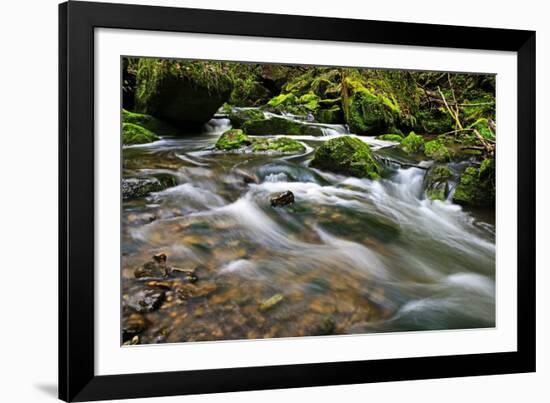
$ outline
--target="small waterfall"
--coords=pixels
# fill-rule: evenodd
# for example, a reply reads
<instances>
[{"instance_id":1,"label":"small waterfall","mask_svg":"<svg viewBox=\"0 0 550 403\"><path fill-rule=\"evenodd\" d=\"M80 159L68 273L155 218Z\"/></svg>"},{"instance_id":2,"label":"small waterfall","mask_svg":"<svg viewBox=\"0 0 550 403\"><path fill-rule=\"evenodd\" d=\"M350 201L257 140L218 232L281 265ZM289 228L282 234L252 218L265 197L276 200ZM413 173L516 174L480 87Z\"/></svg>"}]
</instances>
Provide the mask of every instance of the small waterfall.
<instances>
[{"instance_id":1,"label":"small waterfall","mask_svg":"<svg viewBox=\"0 0 550 403\"><path fill-rule=\"evenodd\" d=\"M215 117L209 121L204 125L202 130L204 134L217 135L221 134L228 130L232 128L230 120L227 118L221 118Z\"/></svg>"}]
</instances>

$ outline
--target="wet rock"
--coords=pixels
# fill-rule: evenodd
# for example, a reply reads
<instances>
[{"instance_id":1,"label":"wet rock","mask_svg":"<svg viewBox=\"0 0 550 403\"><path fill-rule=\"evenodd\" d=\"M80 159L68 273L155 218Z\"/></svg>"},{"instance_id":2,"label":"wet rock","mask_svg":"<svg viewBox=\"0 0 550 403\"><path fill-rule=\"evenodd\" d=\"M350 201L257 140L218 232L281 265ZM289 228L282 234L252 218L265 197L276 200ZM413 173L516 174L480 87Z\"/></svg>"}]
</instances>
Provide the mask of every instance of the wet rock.
<instances>
[{"instance_id":1,"label":"wet rock","mask_svg":"<svg viewBox=\"0 0 550 403\"><path fill-rule=\"evenodd\" d=\"M137 334L136 336L134 336L129 340L124 342L123 345L125 346L132 345L136 345L140 343L140 338Z\"/></svg>"},{"instance_id":2,"label":"wet rock","mask_svg":"<svg viewBox=\"0 0 550 403\"><path fill-rule=\"evenodd\" d=\"M248 138L248 136L240 129L232 129L223 133L218 139L215 145L216 149L227 151L231 150L235 150L252 144L252 140Z\"/></svg>"},{"instance_id":3,"label":"wet rock","mask_svg":"<svg viewBox=\"0 0 550 403\"><path fill-rule=\"evenodd\" d=\"M314 158L311 163L312 167L330 171L337 173L359 177L365 177L375 179L380 178L381 167L374 157L368 145L356 137L346 136L342 136L327 141L316 150Z\"/></svg>"},{"instance_id":4,"label":"wet rock","mask_svg":"<svg viewBox=\"0 0 550 403\"><path fill-rule=\"evenodd\" d=\"M494 159L486 159L481 164L479 168L472 167L468 167L462 175L453 196L453 201L459 204L473 206L493 206L495 202L495 166Z\"/></svg>"},{"instance_id":5,"label":"wet rock","mask_svg":"<svg viewBox=\"0 0 550 403\"><path fill-rule=\"evenodd\" d=\"M286 137L280 137L276 138L265 138L255 139L252 148L253 151L265 151L269 152L292 153L299 153L305 151L305 147L299 142L293 139Z\"/></svg>"},{"instance_id":6,"label":"wet rock","mask_svg":"<svg viewBox=\"0 0 550 403\"><path fill-rule=\"evenodd\" d=\"M124 200L144 197L153 192L157 192L173 186L177 185L176 179L169 175L165 175L158 177L145 177L127 178L123 179L121 184L122 196Z\"/></svg>"},{"instance_id":7,"label":"wet rock","mask_svg":"<svg viewBox=\"0 0 550 403\"><path fill-rule=\"evenodd\" d=\"M440 200L442 201L446 199L449 192L449 182L453 176L451 171L446 165L433 165L426 173L424 179L425 192L427 197L432 200Z\"/></svg>"},{"instance_id":8,"label":"wet rock","mask_svg":"<svg viewBox=\"0 0 550 403\"><path fill-rule=\"evenodd\" d=\"M288 205L294 203L294 194L290 191L286 191L278 194L270 198L270 202L272 207L280 207Z\"/></svg>"},{"instance_id":9,"label":"wet rock","mask_svg":"<svg viewBox=\"0 0 550 403\"><path fill-rule=\"evenodd\" d=\"M244 123L249 120L255 119L256 120L260 120L264 119L264 114L261 110L257 109L237 109L239 110L234 110L230 112L228 117L230 120L233 128L241 128Z\"/></svg>"},{"instance_id":10,"label":"wet rock","mask_svg":"<svg viewBox=\"0 0 550 403\"><path fill-rule=\"evenodd\" d=\"M146 320L145 320L144 316L138 313L135 313L123 318L122 331L123 341L125 342L132 339L132 338L145 330L147 326Z\"/></svg>"},{"instance_id":11,"label":"wet rock","mask_svg":"<svg viewBox=\"0 0 550 403\"><path fill-rule=\"evenodd\" d=\"M122 128L122 141L124 145L144 144L155 141L161 139L158 135L151 131L139 125L131 123L123 123Z\"/></svg>"},{"instance_id":12,"label":"wet rock","mask_svg":"<svg viewBox=\"0 0 550 403\"><path fill-rule=\"evenodd\" d=\"M282 117L270 117L272 118L256 120L258 119L250 120L244 123L243 128L244 132L249 135L256 135L260 136L265 135L301 135L322 136L323 134L322 128L313 125L309 125Z\"/></svg>"},{"instance_id":13,"label":"wet rock","mask_svg":"<svg viewBox=\"0 0 550 403\"><path fill-rule=\"evenodd\" d=\"M282 294L278 293L267 299L261 302L259 307L260 311L266 311L271 309L280 303L284 300L284 296Z\"/></svg>"},{"instance_id":14,"label":"wet rock","mask_svg":"<svg viewBox=\"0 0 550 403\"><path fill-rule=\"evenodd\" d=\"M137 278L162 277L167 276L170 270L166 263L167 257L164 253L153 255L152 259L141 266L134 271L134 276Z\"/></svg>"},{"instance_id":15,"label":"wet rock","mask_svg":"<svg viewBox=\"0 0 550 403\"><path fill-rule=\"evenodd\" d=\"M165 293L163 290L155 289L149 289L145 290L142 290L130 296L126 302L127 306L140 313L145 313L153 311L157 309L161 306L165 299Z\"/></svg>"}]
</instances>

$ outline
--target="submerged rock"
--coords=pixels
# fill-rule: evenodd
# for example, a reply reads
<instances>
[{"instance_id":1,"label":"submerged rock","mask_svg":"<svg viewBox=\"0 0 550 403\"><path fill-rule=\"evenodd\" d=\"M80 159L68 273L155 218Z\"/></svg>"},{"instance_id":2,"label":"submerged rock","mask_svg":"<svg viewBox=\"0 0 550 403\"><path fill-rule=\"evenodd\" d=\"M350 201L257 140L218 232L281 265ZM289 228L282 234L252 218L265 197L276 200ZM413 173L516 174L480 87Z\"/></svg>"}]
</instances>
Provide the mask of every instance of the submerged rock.
<instances>
[{"instance_id":1,"label":"submerged rock","mask_svg":"<svg viewBox=\"0 0 550 403\"><path fill-rule=\"evenodd\" d=\"M403 139L400 146L402 150L409 154L413 154L420 153L424 148L424 140L421 136L414 133L415 132L410 132L408 136Z\"/></svg>"},{"instance_id":2,"label":"submerged rock","mask_svg":"<svg viewBox=\"0 0 550 403\"><path fill-rule=\"evenodd\" d=\"M271 309L280 303L284 300L284 296L282 294L278 293L260 303L260 308L259 306L260 311L266 311Z\"/></svg>"},{"instance_id":3,"label":"submerged rock","mask_svg":"<svg viewBox=\"0 0 550 403\"><path fill-rule=\"evenodd\" d=\"M124 145L128 145L143 144L152 142L161 139L158 135L143 127L136 124L130 123L123 123L122 128L122 142Z\"/></svg>"},{"instance_id":4,"label":"submerged rock","mask_svg":"<svg viewBox=\"0 0 550 403\"><path fill-rule=\"evenodd\" d=\"M312 168L313 167L330 171L337 173L359 177L365 177L373 179L379 178L382 168L374 157L368 145L356 137L346 136L342 136L327 141L316 150L314 158L311 163Z\"/></svg>"},{"instance_id":5,"label":"submerged rock","mask_svg":"<svg viewBox=\"0 0 550 403\"><path fill-rule=\"evenodd\" d=\"M276 195L270 198L270 203L272 207L280 207L288 205L294 203L294 194L290 191L286 191L284 192Z\"/></svg>"},{"instance_id":6,"label":"submerged rock","mask_svg":"<svg viewBox=\"0 0 550 403\"><path fill-rule=\"evenodd\" d=\"M122 329L122 335L123 341L127 341L132 339L135 336L142 332L146 329L147 325L146 321L143 315L138 313L134 313L123 318Z\"/></svg>"},{"instance_id":7,"label":"submerged rock","mask_svg":"<svg viewBox=\"0 0 550 403\"><path fill-rule=\"evenodd\" d=\"M449 181L453 175L451 171L447 166L443 165L434 165L427 171L424 178L424 182L426 195L429 199L434 200L439 200L443 201L447 198L449 191Z\"/></svg>"},{"instance_id":8,"label":"submerged rock","mask_svg":"<svg viewBox=\"0 0 550 403\"><path fill-rule=\"evenodd\" d=\"M232 129L223 133L218 139L215 146L217 149L226 151L238 149L252 144L252 142L247 135L243 133L243 130L239 129Z\"/></svg>"},{"instance_id":9,"label":"submerged rock","mask_svg":"<svg viewBox=\"0 0 550 403\"><path fill-rule=\"evenodd\" d=\"M130 296L126 302L126 306L130 308L139 313L145 313L153 311L157 309L161 306L165 299L165 292L161 290L157 289L145 289L147 290L142 290Z\"/></svg>"},{"instance_id":10,"label":"submerged rock","mask_svg":"<svg viewBox=\"0 0 550 403\"><path fill-rule=\"evenodd\" d=\"M495 200L495 166L494 159L486 159L481 164L480 168L468 167L462 175L453 195L453 201L459 204L473 206L494 206Z\"/></svg>"},{"instance_id":11,"label":"submerged rock","mask_svg":"<svg viewBox=\"0 0 550 403\"><path fill-rule=\"evenodd\" d=\"M176 179L170 175L162 175L158 177L128 178L122 179L121 187L122 197L125 200L138 198L146 196L152 192L157 192L173 186L177 185Z\"/></svg>"},{"instance_id":12,"label":"submerged rock","mask_svg":"<svg viewBox=\"0 0 550 403\"><path fill-rule=\"evenodd\" d=\"M424 143L424 153L427 157L432 159L436 161L443 162L450 160L450 153L446 146L438 140L432 140Z\"/></svg>"},{"instance_id":13,"label":"submerged rock","mask_svg":"<svg viewBox=\"0 0 550 403\"><path fill-rule=\"evenodd\" d=\"M152 259L141 266L134 271L134 276L137 278L161 277L165 277L169 274L170 270L166 263L167 257L164 253L153 255Z\"/></svg>"},{"instance_id":14,"label":"submerged rock","mask_svg":"<svg viewBox=\"0 0 550 403\"><path fill-rule=\"evenodd\" d=\"M135 101L136 111L154 116L165 120L178 127L192 130L198 129L211 118L229 97L233 88L233 81L221 63L213 62L188 61L160 59L141 58L137 66Z\"/></svg>"}]
</instances>

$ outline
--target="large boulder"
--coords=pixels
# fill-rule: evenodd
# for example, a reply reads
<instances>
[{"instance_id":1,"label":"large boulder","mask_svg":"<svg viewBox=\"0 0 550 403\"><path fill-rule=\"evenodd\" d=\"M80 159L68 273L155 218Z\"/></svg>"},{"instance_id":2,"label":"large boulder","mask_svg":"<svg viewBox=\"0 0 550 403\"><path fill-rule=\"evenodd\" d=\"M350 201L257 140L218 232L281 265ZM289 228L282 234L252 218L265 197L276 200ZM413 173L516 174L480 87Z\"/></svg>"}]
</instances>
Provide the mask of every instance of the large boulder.
<instances>
[{"instance_id":1,"label":"large boulder","mask_svg":"<svg viewBox=\"0 0 550 403\"><path fill-rule=\"evenodd\" d=\"M312 167L330 171L337 173L359 177L365 177L373 179L379 178L381 171L381 167L374 157L368 145L356 137L346 136L342 136L327 141L316 150L314 158L311 163Z\"/></svg>"},{"instance_id":2,"label":"large boulder","mask_svg":"<svg viewBox=\"0 0 550 403\"><path fill-rule=\"evenodd\" d=\"M458 204L473 206L483 206L487 207L494 206L495 200L495 166L494 159L486 159L481 164L479 168L469 167L463 173L453 195L453 201Z\"/></svg>"},{"instance_id":3,"label":"large boulder","mask_svg":"<svg viewBox=\"0 0 550 403\"><path fill-rule=\"evenodd\" d=\"M136 79L135 106L137 112L149 114L167 121L174 125L187 130L197 130L210 119L229 97L233 88L233 81L221 63L211 63L141 58L138 63Z\"/></svg>"}]
</instances>

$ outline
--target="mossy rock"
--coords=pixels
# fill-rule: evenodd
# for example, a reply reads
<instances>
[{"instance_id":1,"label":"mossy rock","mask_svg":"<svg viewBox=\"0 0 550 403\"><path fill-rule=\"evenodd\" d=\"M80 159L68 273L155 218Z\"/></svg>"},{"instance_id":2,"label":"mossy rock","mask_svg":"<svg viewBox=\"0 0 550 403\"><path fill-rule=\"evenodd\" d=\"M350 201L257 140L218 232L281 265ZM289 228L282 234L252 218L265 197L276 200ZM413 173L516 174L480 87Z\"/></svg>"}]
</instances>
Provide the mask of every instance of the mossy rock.
<instances>
[{"instance_id":1,"label":"mossy rock","mask_svg":"<svg viewBox=\"0 0 550 403\"><path fill-rule=\"evenodd\" d=\"M415 132L410 132L409 135L402 139L400 146L402 150L409 154L416 154L422 152L424 148L424 140L421 136L414 133Z\"/></svg>"},{"instance_id":2,"label":"mossy rock","mask_svg":"<svg viewBox=\"0 0 550 403\"><path fill-rule=\"evenodd\" d=\"M434 165L425 173L424 182L425 190L427 198L434 200L438 200L445 201L449 192L449 182L453 176L452 172L446 165Z\"/></svg>"},{"instance_id":3,"label":"mossy rock","mask_svg":"<svg viewBox=\"0 0 550 403\"><path fill-rule=\"evenodd\" d=\"M429 141L424 144L424 153L427 157L440 162L445 162L450 160L450 153L446 146L437 139Z\"/></svg>"},{"instance_id":4,"label":"mossy rock","mask_svg":"<svg viewBox=\"0 0 550 403\"><path fill-rule=\"evenodd\" d=\"M319 103L320 99L319 96L313 93L309 93L302 95L298 100L298 104L299 104L304 108L310 111L314 111L318 109L319 107Z\"/></svg>"},{"instance_id":5,"label":"mossy rock","mask_svg":"<svg viewBox=\"0 0 550 403\"><path fill-rule=\"evenodd\" d=\"M260 136L265 135L303 135L322 136L323 134L321 128L304 124L299 122L279 117L272 117L268 119L252 120L247 121L243 124L242 128L247 135L256 135Z\"/></svg>"},{"instance_id":6,"label":"mossy rock","mask_svg":"<svg viewBox=\"0 0 550 403\"><path fill-rule=\"evenodd\" d=\"M284 93L276 96L271 99L267 104L267 106L274 108L276 108L282 106L290 106L296 104L297 100L297 98L294 94L290 93Z\"/></svg>"},{"instance_id":7,"label":"mossy rock","mask_svg":"<svg viewBox=\"0 0 550 403\"><path fill-rule=\"evenodd\" d=\"M279 137L277 138L260 138L254 139L252 146L252 150L256 152L259 151L273 151L283 153L300 153L305 151L305 147L299 142L293 139L286 137Z\"/></svg>"},{"instance_id":8,"label":"mossy rock","mask_svg":"<svg viewBox=\"0 0 550 403\"><path fill-rule=\"evenodd\" d=\"M197 62L160 59L140 58L137 68L135 99L136 112L148 114L167 121L176 126L188 130L199 130L204 123L208 122L215 113L229 97L233 88L233 81L222 63L212 62Z\"/></svg>"},{"instance_id":9,"label":"mossy rock","mask_svg":"<svg viewBox=\"0 0 550 403\"><path fill-rule=\"evenodd\" d=\"M333 124L342 123L343 121L343 114L342 110L339 105L335 105L327 109L319 109L314 112L314 116L317 121L321 123Z\"/></svg>"},{"instance_id":10,"label":"mossy rock","mask_svg":"<svg viewBox=\"0 0 550 403\"><path fill-rule=\"evenodd\" d=\"M159 135L173 135L177 134L178 130L171 125L156 118L150 115L143 114L132 112L122 109L122 119L123 123L130 123L138 125Z\"/></svg>"},{"instance_id":11,"label":"mossy rock","mask_svg":"<svg viewBox=\"0 0 550 403\"><path fill-rule=\"evenodd\" d=\"M261 120L265 119L264 114L261 110L255 109L243 109L239 110L233 110L229 113L228 117L230 120L233 128L241 128L246 121L251 120Z\"/></svg>"},{"instance_id":12,"label":"mossy rock","mask_svg":"<svg viewBox=\"0 0 550 403\"><path fill-rule=\"evenodd\" d=\"M136 124L130 123L122 123L122 143L125 145L143 144L152 142L161 139L156 134L145 128Z\"/></svg>"},{"instance_id":13,"label":"mossy rock","mask_svg":"<svg viewBox=\"0 0 550 403\"><path fill-rule=\"evenodd\" d=\"M380 177L381 167L375 159L368 145L356 137L346 136L342 136L327 141L316 150L314 158L311 163L312 167L330 171L337 173L359 177L365 177L375 179Z\"/></svg>"},{"instance_id":14,"label":"mossy rock","mask_svg":"<svg viewBox=\"0 0 550 403\"><path fill-rule=\"evenodd\" d=\"M397 134L385 134L375 137L380 140L396 142L401 143L401 142L403 139L403 137L401 135Z\"/></svg>"},{"instance_id":15,"label":"mossy rock","mask_svg":"<svg viewBox=\"0 0 550 403\"><path fill-rule=\"evenodd\" d=\"M495 166L494 159L485 159L479 168L469 167L463 173L453 195L453 201L458 204L472 206L494 206L495 200Z\"/></svg>"},{"instance_id":16,"label":"mossy rock","mask_svg":"<svg viewBox=\"0 0 550 403\"><path fill-rule=\"evenodd\" d=\"M252 144L252 142L246 134L240 129L232 129L223 133L218 139L215 146L217 149L226 151L238 149Z\"/></svg>"}]
</instances>

